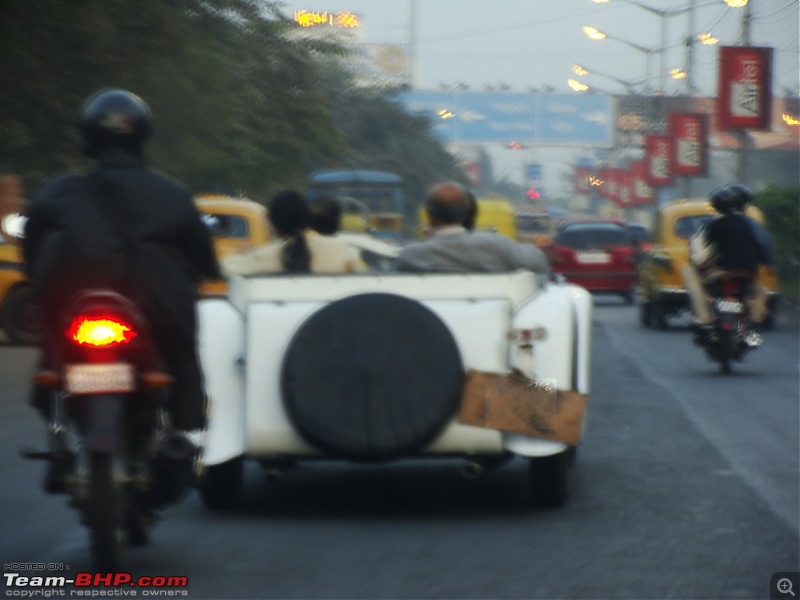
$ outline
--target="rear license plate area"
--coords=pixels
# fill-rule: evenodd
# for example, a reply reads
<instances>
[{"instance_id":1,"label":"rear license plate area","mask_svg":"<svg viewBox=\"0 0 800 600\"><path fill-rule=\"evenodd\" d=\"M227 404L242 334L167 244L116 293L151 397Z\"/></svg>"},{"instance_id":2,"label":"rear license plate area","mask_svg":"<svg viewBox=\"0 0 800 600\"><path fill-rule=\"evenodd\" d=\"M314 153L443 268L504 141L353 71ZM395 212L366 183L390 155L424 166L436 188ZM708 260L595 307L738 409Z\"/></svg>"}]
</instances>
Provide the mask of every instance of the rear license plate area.
<instances>
[{"instance_id":1,"label":"rear license plate area","mask_svg":"<svg viewBox=\"0 0 800 600\"><path fill-rule=\"evenodd\" d=\"M585 264L607 264L611 262L611 258L609 254L605 252L590 252L578 252L576 258L578 263Z\"/></svg>"},{"instance_id":2,"label":"rear license plate area","mask_svg":"<svg viewBox=\"0 0 800 600\"><path fill-rule=\"evenodd\" d=\"M718 299L715 303L716 310L721 313L732 314L736 314L744 312L744 307L743 303L736 300Z\"/></svg>"},{"instance_id":3,"label":"rear license plate area","mask_svg":"<svg viewBox=\"0 0 800 600\"><path fill-rule=\"evenodd\" d=\"M83 364L67 365L65 371L66 391L71 394L122 393L135 391L135 371L133 365L126 363L103 363L101 364Z\"/></svg>"}]
</instances>

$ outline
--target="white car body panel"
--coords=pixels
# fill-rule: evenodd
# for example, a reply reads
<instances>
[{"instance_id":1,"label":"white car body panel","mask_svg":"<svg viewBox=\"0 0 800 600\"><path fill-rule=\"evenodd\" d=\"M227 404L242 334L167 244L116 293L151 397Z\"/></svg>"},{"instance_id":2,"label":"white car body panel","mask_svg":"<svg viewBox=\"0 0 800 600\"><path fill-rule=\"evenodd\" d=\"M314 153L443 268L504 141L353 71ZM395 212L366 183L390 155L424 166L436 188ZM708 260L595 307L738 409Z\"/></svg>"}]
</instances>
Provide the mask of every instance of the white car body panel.
<instances>
[{"instance_id":1,"label":"white car body panel","mask_svg":"<svg viewBox=\"0 0 800 600\"><path fill-rule=\"evenodd\" d=\"M221 463L242 454L244 447L244 374L239 361L244 349L244 320L228 301L217 299L205 299L198 303L198 318L202 326L199 333L198 350L204 370L206 392L209 397L209 427L204 438L204 460L209 464Z\"/></svg>"},{"instance_id":2,"label":"white car body panel","mask_svg":"<svg viewBox=\"0 0 800 600\"><path fill-rule=\"evenodd\" d=\"M516 367L530 376L555 382L559 388L588 394L591 311L591 299L586 291L571 284L543 285L533 273L523 272L506 274L426 275L405 274L236 278L230 281L229 302L213 298L199 302L199 346L208 392L212 399L209 428L203 458L204 465L215 465L240 455L256 459L318 456L321 452L304 440L290 422L281 400L280 379L283 357L297 329L320 308L336 300L353 295L374 292L397 294L417 300L439 316L454 336L465 369L504 373ZM461 424L454 417L450 424L420 454L502 454L506 451L525 456L545 456L565 451L567 444ZM511 330L535 330L544 334L527 349L508 338Z\"/></svg>"}]
</instances>

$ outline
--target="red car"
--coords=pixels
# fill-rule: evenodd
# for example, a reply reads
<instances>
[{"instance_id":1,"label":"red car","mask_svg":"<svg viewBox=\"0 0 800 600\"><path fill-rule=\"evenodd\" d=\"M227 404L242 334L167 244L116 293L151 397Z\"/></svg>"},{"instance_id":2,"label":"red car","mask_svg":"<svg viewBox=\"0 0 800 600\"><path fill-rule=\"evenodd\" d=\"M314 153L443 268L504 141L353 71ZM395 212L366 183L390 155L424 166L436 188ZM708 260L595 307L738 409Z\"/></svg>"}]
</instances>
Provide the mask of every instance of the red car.
<instances>
[{"instance_id":1,"label":"red car","mask_svg":"<svg viewBox=\"0 0 800 600\"><path fill-rule=\"evenodd\" d=\"M634 245L623 221L600 219L568 221L561 224L556 233L550 253L551 268L554 273L560 274L568 281L581 286L593 293L613 293L622 295L627 303L633 304L637 277L636 256Z\"/></svg>"}]
</instances>

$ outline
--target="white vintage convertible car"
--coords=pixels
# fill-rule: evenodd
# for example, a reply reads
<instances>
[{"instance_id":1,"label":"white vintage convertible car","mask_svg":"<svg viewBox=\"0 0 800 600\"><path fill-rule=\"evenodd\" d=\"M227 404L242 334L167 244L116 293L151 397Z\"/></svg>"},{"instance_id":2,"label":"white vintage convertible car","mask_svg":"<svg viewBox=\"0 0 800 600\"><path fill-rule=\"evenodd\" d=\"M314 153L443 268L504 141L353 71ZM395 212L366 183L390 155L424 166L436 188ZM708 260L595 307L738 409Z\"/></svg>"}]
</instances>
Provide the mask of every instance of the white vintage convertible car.
<instances>
[{"instance_id":1,"label":"white vintage convertible car","mask_svg":"<svg viewBox=\"0 0 800 600\"><path fill-rule=\"evenodd\" d=\"M530 272L483 274L369 274L242 277L231 279L228 298L203 299L199 305L200 330L199 347L211 404L198 485L205 505L214 508L234 507L242 492L244 460L253 459L270 470L303 461L332 458L372 464L414 457L464 457L463 473L469 477L512 456L524 457L529 462L530 498L534 505L562 505L567 495L567 473L585 423L584 410L589 391L591 298L585 290L574 285L548 282Z\"/></svg>"}]
</instances>

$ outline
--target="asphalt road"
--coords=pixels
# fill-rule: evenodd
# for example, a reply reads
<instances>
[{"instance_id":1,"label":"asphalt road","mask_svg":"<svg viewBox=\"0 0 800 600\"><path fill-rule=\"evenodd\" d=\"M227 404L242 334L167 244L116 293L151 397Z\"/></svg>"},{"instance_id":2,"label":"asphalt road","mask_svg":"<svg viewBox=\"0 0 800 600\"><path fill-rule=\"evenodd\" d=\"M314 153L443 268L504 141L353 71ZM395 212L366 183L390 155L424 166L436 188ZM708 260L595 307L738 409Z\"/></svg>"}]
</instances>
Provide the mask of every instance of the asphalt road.
<instances>
[{"instance_id":1,"label":"asphalt road","mask_svg":"<svg viewBox=\"0 0 800 600\"><path fill-rule=\"evenodd\" d=\"M769 598L770 576L777 571L800 571L800 390L798 325L782 323L731 376L723 376L690 341L690 334L680 327L663 333L639 328L635 310L612 299L596 299L593 335L593 374L588 427L571 477L572 495L569 505L561 510L534 510L526 507L526 465L519 460L474 482L461 479L458 460L404 462L375 468L336 463L309 464L288 472L278 485L267 484L257 466L248 466L244 507L234 512L208 512L193 494L157 526L151 547L129 551L128 560L133 574L188 576L188 598ZM42 425L22 401L35 354L28 349L0 345L0 555L6 568L11 562L63 563L63 574L89 569L86 533L62 497L44 495L40 490L42 466L17 458L17 447L39 443Z\"/></svg>"}]
</instances>

